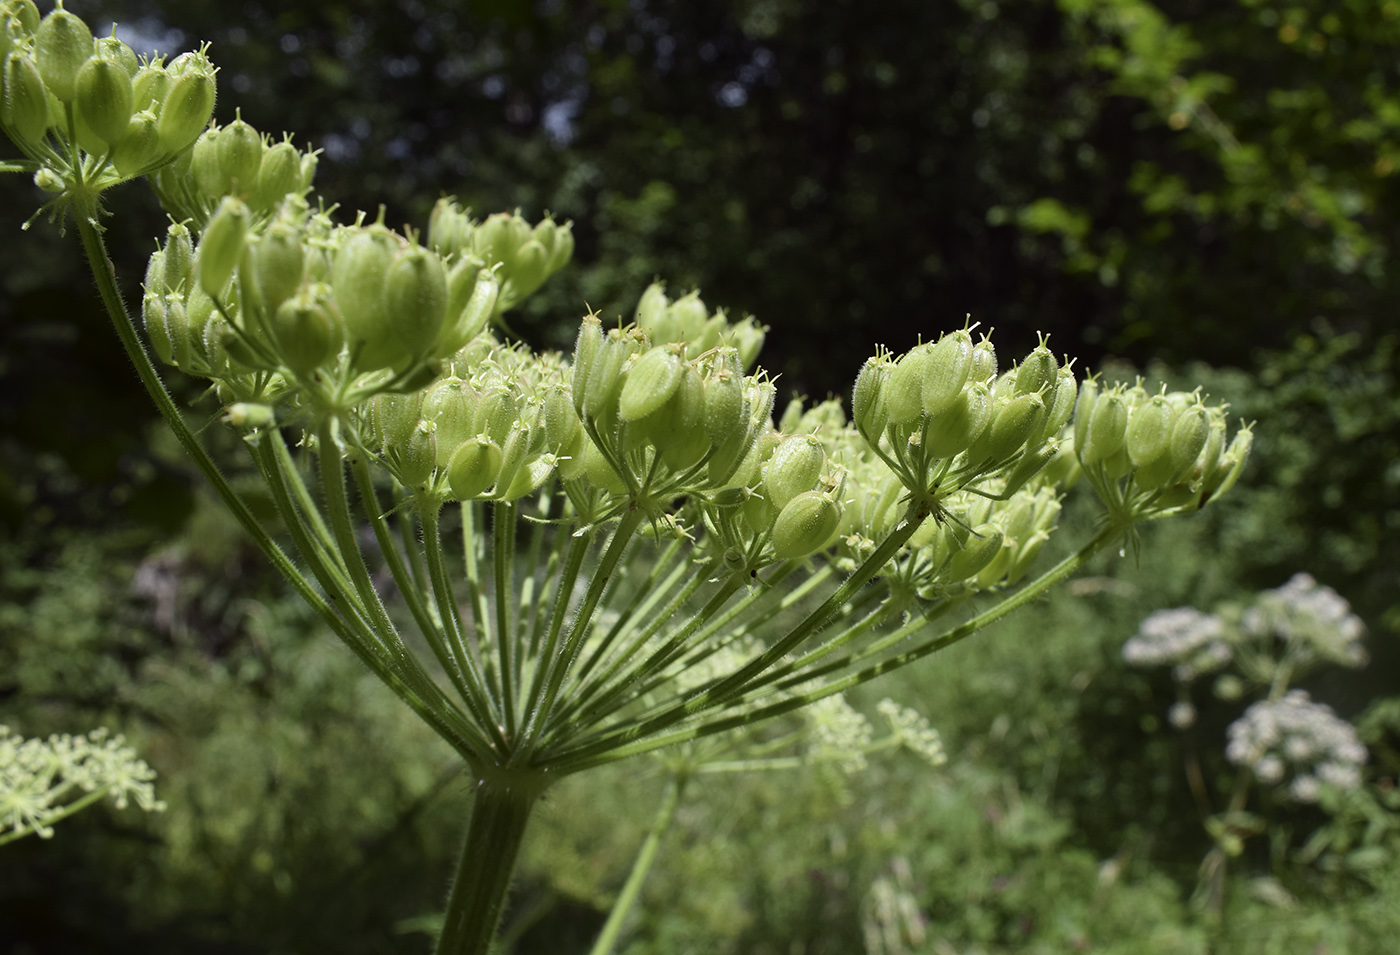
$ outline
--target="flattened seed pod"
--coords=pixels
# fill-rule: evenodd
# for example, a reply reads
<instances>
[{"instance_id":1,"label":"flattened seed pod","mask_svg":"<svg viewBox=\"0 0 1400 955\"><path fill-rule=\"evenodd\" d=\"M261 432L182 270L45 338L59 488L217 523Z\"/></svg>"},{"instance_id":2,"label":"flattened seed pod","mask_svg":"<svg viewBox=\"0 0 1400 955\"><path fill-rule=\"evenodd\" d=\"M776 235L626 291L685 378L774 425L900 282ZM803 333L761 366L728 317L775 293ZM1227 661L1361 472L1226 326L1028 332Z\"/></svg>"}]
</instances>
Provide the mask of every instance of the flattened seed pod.
<instances>
[{"instance_id":1,"label":"flattened seed pod","mask_svg":"<svg viewBox=\"0 0 1400 955\"><path fill-rule=\"evenodd\" d=\"M828 544L836 534L840 523L840 508L828 497L819 491L808 491L794 497L783 506L774 522L772 540L775 556L784 559L800 558L816 552Z\"/></svg>"},{"instance_id":2,"label":"flattened seed pod","mask_svg":"<svg viewBox=\"0 0 1400 955\"><path fill-rule=\"evenodd\" d=\"M670 348L657 347L642 355L627 373L618 401L618 416L624 421L636 421L652 413L666 403L680 383L682 371L682 361Z\"/></svg>"}]
</instances>

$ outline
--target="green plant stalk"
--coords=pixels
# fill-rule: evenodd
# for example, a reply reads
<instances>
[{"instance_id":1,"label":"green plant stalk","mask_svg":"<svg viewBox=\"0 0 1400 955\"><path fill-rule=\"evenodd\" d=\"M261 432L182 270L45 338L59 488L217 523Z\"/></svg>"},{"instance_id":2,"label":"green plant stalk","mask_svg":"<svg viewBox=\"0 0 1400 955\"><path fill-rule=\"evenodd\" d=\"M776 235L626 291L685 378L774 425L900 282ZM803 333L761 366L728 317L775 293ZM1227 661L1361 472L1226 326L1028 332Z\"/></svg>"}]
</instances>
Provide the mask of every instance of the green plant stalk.
<instances>
[{"instance_id":1,"label":"green plant stalk","mask_svg":"<svg viewBox=\"0 0 1400 955\"><path fill-rule=\"evenodd\" d=\"M653 720L635 724L558 754L548 762L549 769L563 774L572 773L627 757L749 725L784 714L867 682L962 640L1034 599L1074 573L1122 534L1121 526L1110 523L1101 528L1087 543L1016 593L961 625L916 647L807 692L737 714L707 721L662 735L648 737Z\"/></svg>"},{"instance_id":2,"label":"green plant stalk","mask_svg":"<svg viewBox=\"0 0 1400 955\"><path fill-rule=\"evenodd\" d=\"M461 648L459 655L468 695L465 701L480 724L494 741L498 753L504 753L508 749L500 724L501 715L493 706L494 702L488 691L484 675L466 642L458 607L443 559L437 509L431 503L425 502L420 511L424 534L424 545L432 591L436 600L442 624L454 646Z\"/></svg>"},{"instance_id":3,"label":"green plant stalk","mask_svg":"<svg viewBox=\"0 0 1400 955\"><path fill-rule=\"evenodd\" d=\"M371 626L386 644L398 641L396 630L370 578L363 554L358 544L352 519L344 473L344 459L340 453L334 417L326 416L317 424L317 454L324 502L328 512L336 546L363 608L368 612Z\"/></svg>"},{"instance_id":4,"label":"green plant stalk","mask_svg":"<svg viewBox=\"0 0 1400 955\"><path fill-rule=\"evenodd\" d=\"M479 778L467 835L448 897L443 926L435 949L436 955L487 955L498 926L527 824L546 783L542 775L530 772L498 772Z\"/></svg>"},{"instance_id":5,"label":"green plant stalk","mask_svg":"<svg viewBox=\"0 0 1400 955\"><path fill-rule=\"evenodd\" d=\"M538 704L529 710L523 736L528 746L533 743L543 731L562 686L591 626L594 612L622 556L644 516L640 508L632 508L624 513L590 582L581 605L558 653L549 657L545 662L544 689ZM556 599L567 603L569 592L561 590Z\"/></svg>"},{"instance_id":6,"label":"green plant stalk","mask_svg":"<svg viewBox=\"0 0 1400 955\"><path fill-rule=\"evenodd\" d=\"M634 592L607 633L580 664L576 680L581 683L588 675L606 656L608 650L615 640L631 631L630 623L637 618L653 619L650 614L654 605L668 594L688 568L684 563L676 567L659 588L656 583L674 561L681 548L681 540L677 539L652 564L647 578ZM694 574L693 579L697 586L703 582L705 574ZM668 618L675 610L670 607L660 615L661 620ZM629 658L634 649L630 648L621 655Z\"/></svg>"},{"instance_id":7,"label":"green plant stalk","mask_svg":"<svg viewBox=\"0 0 1400 955\"><path fill-rule=\"evenodd\" d=\"M428 703L357 638L349 623L328 604L269 535L232 487L189 428L159 376L136 331L117 286L116 275L97 225L98 208L96 196L78 193L73 197L75 216L87 260L116 333L161 416L235 518L303 600L380 679L464 758L470 759L475 755L462 728L446 717L452 708Z\"/></svg>"},{"instance_id":8,"label":"green plant stalk","mask_svg":"<svg viewBox=\"0 0 1400 955\"><path fill-rule=\"evenodd\" d=\"M313 500L282 436L280 429L271 429L270 434L275 438L272 442L274 450L281 465L282 475L301 511L310 523L313 539L320 543L322 551L336 560L342 570L348 570L340 558L330 532Z\"/></svg>"},{"instance_id":9,"label":"green plant stalk","mask_svg":"<svg viewBox=\"0 0 1400 955\"><path fill-rule=\"evenodd\" d=\"M446 636L440 625L432 617L422 599L422 593L403 558L381 508L366 461L358 454L351 459L352 472L355 477L363 507L396 586L420 629L428 641L445 641Z\"/></svg>"},{"instance_id":10,"label":"green plant stalk","mask_svg":"<svg viewBox=\"0 0 1400 955\"><path fill-rule=\"evenodd\" d=\"M674 585L674 578L688 569L682 564L661 587L653 591L638 609L638 615L644 616L650 621L637 638L613 659L605 670L587 683L582 682L589 672L589 665L601 658L601 647L596 649L584 666L579 669L579 688L558 711L558 720L572 718L573 714L582 710L584 715L593 709L592 700L608 683L620 668L630 662L640 650L655 634L705 582L705 574L692 574L691 578L659 613L651 613L652 606ZM610 694L617 690L615 686L608 689Z\"/></svg>"},{"instance_id":11,"label":"green plant stalk","mask_svg":"<svg viewBox=\"0 0 1400 955\"><path fill-rule=\"evenodd\" d=\"M501 707L505 721L505 736L514 738L516 726L515 699L515 685L518 678L518 660L513 660L511 651L515 643L514 627L510 619L513 591L513 569L517 508L513 503L497 502L492 507L493 541L493 581L495 593L496 633L500 673Z\"/></svg>"},{"instance_id":12,"label":"green plant stalk","mask_svg":"<svg viewBox=\"0 0 1400 955\"><path fill-rule=\"evenodd\" d=\"M558 587L553 596L549 627L543 648L535 658L535 667L525 709L527 721L533 718L545 689L545 681L558 649L558 645L569 603L585 558L592 545L595 532L593 528L589 528L580 536L569 535L569 551Z\"/></svg>"},{"instance_id":13,"label":"green plant stalk","mask_svg":"<svg viewBox=\"0 0 1400 955\"><path fill-rule=\"evenodd\" d=\"M669 779L654 821L638 853L627 879L616 900L602 929L590 951L590 955L609 955L615 948L627 916L639 897L642 887L658 853L662 839L672 823L688 780L687 773L677 772Z\"/></svg>"},{"instance_id":14,"label":"green plant stalk","mask_svg":"<svg viewBox=\"0 0 1400 955\"><path fill-rule=\"evenodd\" d=\"M460 509L463 539L464 574L468 588L468 600L472 613L472 620L477 642L477 648L484 655L490 639L489 628L489 612L480 574L477 551L479 540L476 530L476 504L471 501L462 501ZM483 660L483 674L486 665Z\"/></svg>"},{"instance_id":15,"label":"green plant stalk","mask_svg":"<svg viewBox=\"0 0 1400 955\"><path fill-rule=\"evenodd\" d=\"M674 656L676 648L683 647L692 634L713 617L743 584L741 578L736 575L730 575L702 608L693 615L669 641L638 666L635 672L638 679L657 669L664 668ZM549 733L561 733L568 729L595 724L630 703L636 696L632 696L615 703L616 698L627 690L631 682L630 678L619 683L573 719L562 718L550 721Z\"/></svg>"}]
</instances>

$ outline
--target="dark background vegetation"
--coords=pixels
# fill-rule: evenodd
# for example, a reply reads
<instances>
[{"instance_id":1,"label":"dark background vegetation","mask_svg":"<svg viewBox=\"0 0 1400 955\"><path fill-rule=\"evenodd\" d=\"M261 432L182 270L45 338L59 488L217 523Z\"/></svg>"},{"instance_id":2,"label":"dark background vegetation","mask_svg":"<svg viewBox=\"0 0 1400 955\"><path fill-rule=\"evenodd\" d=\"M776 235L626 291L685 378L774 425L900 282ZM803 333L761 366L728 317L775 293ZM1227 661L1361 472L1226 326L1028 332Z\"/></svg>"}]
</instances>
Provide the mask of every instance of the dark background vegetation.
<instances>
[{"instance_id":1,"label":"dark background vegetation","mask_svg":"<svg viewBox=\"0 0 1400 955\"><path fill-rule=\"evenodd\" d=\"M966 759L931 795L913 766L894 771L908 803L877 807L882 780L815 814L854 833L843 858L760 780L724 797L750 825L746 839L705 828L724 804L704 801L683 828L709 855L681 854L659 882L637 951L758 950L800 936L811 952L859 947L859 903L881 859L903 852L928 879L920 900L960 945L1074 947L1042 908L1058 897L1099 940L1130 936L1135 905L1175 932L1183 952L1204 936L1183 904L1206 846L1166 735L1155 728L1169 688L1120 673L1116 646L1152 608L1233 596L1307 570L1343 592L1371 626L1372 666L1362 678L1314 687L1347 716L1394 692L1400 622L1400 394L1395 369L1400 161L1400 4L1387 0L1176 2L930 0L690 2L171 2L67 3L96 26L117 19L132 45L175 53L207 38L220 69L219 121L234 117L323 149L316 188L347 211L387 206L389 223L422 226L438 195L454 195L481 215L508 208L574 220L576 259L511 321L535 346L567 348L584 307L624 318L654 277L772 326L762 360L789 393L840 394L877 343L899 350L972 316L1012 355L1045 334L1083 367L1133 367L1225 397L1259 427L1255 458L1237 498L1170 535L1136 573L1138 597L1115 609L1064 602L1065 633L1038 655L1004 652L1038 628L948 660L949 679L905 682ZM117 815L75 820L56 843L9 847L0 881L0 939L38 951L407 951L423 936L392 937L389 926L431 910L466 801L442 754L319 635L222 518L167 440L108 328L70 234L41 218L20 234L41 195L15 176L0 191L0 644L0 715L32 734L110 722L144 743L180 810L148 824ZM550 832L526 883L546 916L532 931L541 952L595 926L640 834L601 814L578 831ZM112 243L132 301L161 214L140 185L115 194ZM1400 895L1295 878L1302 923L1345 908L1359 925ZM1131 895L1099 902L1102 859L1136 859ZM621 816L646 818L655 786L614 779ZM687 895L687 874L708 865L731 885L706 903ZM940 882L985 869L1015 890L959 894ZM803 868L836 867L848 883L815 882ZM584 790L556 797L582 813L595 803ZM755 838L786 849L755 858Z\"/></svg>"}]
</instances>

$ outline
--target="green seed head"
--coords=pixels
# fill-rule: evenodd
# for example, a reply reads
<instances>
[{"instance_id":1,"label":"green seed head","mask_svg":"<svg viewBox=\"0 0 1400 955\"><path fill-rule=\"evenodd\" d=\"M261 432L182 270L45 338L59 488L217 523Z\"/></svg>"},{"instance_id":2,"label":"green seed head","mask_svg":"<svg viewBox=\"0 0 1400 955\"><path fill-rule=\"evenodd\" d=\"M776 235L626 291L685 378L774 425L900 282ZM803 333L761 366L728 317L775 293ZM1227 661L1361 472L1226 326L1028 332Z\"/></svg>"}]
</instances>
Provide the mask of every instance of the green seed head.
<instances>
[{"instance_id":1,"label":"green seed head","mask_svg":"<svg viewBox=\"0 0 1400 955\"><path fill-rule=\"evenodd\" d=\"M808 435L792 435L783 439L762 467L764 493L775 508L781 509L791 500L799 494L815 489L826 466L826 454L821 444L815 437Z\"/></svg>"},{"instance_id":2,"label":"green seed head","mask_svg":"<svg viewBox=\"0 0 1400 955\"><path fill-rule=\"evenodd\" d=\"M1040 393L1047 390L1054 385L1057 379L1058 365L1048 347L1043 342L1035 349L1018 365L1015 375L1015 394L1020 395Z\"/></svg>"},{"instance_id":3,"label":"green seed head","mask_svg":"<svg viewBox=\"0 0 1400 955\"><path fill-rule=\"evenodd\" d=\"M976 345L973 350L969 377L973 380L983 382L990 382L996 377L998 369L998 362L994 346L988 338L984 337Z\"/></svg>"},{"instance_id":4,"label":"green seed head","mask_svg":"<svg viewBox=\"0 0 1400 955\"><path fill-rule=\"evenodd\" d=\"M474 499L496 482L496 477L501 469L501 450L491 438L477 437L462 442L447 461L447 482L456 500L467 501Z\"/></svg>"},{"instance_id":5,"label":"green seed head","mask_svg":"<svg viewBox=\"0 0 1400 955\"><path fill-rule=\"evenodd\" d=\"M170 154L178 153L194 142L212 118L215 101L214 67L203 54L183 54L166 71L173 77L159 111L158 130L162 152Z\"/></svg>"},{"instance_id":6,"label":"green seed head","mask_svg":"<svg viewBox=\"0 0 1400 955\"><path fill-rule=\"evenodd\" d=\"M283 301L276 308L272 323L272 330L282 358L288 367L300 374L308 375L340 350L341 338L340 327L325 302L326 288L306 287Z\"/></svg>"},{"instance_id":7,"label":"green seed head","mask_svg":"<svg viewBox=\"0 0 1400 955\"><path fill-rule=\"evenodd\" d=\"M86 61L78 72L76 79L75 107L77 112L99 138L109 146L115 146L125 136L133 111L133 86L131 77L124 65L114 59L102 56L93 56Z\"/></svg>"},{"instance_id":8,"label":"green seed head","mask_svg":"<svg viewBox=\"0 0 1400 955\"><path fill-rule=\"evenodd\" d=\"M991 523L982 523L975 527L961 543L961 548L953 552L948 564L947 579L951 582L966 580L978 574L996 558L1001 550L1004 540L1002 531Z\"/></svg>"},{"instance_id":9,"label":"green seed head","mask_svg":"<svg viewBox=\"0 0 1400 955\"><path fill-rule=\"evenodd\" d=\"M86 24L78 17L59 7L43 18L35 32L35 53L39 72L46 87L64 104L72 102L76 96L78 74L95 49L93 37Z\"/></svg>"},{"instance_id":10,"label":"green seed head","mask_svg":"<svg viewBox=\"0 0 1400 955\"><path fill-rule=\"evenodd\" d=\"M50 121L49 100L37 67L31 58L18 52L11 52L5 61L3 108L3 119L6 125L21 142L36 147L44 138Z\"/></svg>"},{"instance_id":11,"label":"green seed head","mask_svg":"<svg viewBox=\"0 0 1400 955\"><path fill-rule=\"evenodd\" d=\"M123 176L130 177L140 174L160 158L160 150L156 116L149 111L141 111L134 114L129 121L126 132L113 151L112 163Z\"/></svg>"},{"instance_id":12,"label":"green seed head","mask_svg":"<svg viewBox=\"0 0 1400 955\"><path fill-rule=\"evenodd\" d=\"M964 329L945 335L931 348L921 392L923 411L930 416L939 414L949 407L962 392L971 370L973 345L970 335Z\"/></svg>"},{"instance_id":13,"label":"green seed head","mask_svg":"<svg viewBox=\"0 0 1400 955\"><path fill-rule=\"evenodd\" d=\"M301 156L290 142L281 142L270 147L262 154L256 176L256 184L253 193L257 205L264 210L274 210L287 196L301 192Z\"/></svg>"},{"instance_id":14,"label":"green seed head","mask_svg":"<svg viewBox=\"0 0 1400 955\"><path fill-rule=\"evenodd\" d=\"M400 352L416 358L426 355L441 331L446 314L447 296L446 274L440 256L416 245L400 252L391 264L385 282L384 295L393 337Z\"/></svg>"},{"instance_id":15,"label":"green seed head","mask_svg":"<svg viewBox=\"0 0 1400 955\"><path fill-rule=\"evenodd\" d=\"M619 417L624 421L636 421L651 414L663 405L675 391L681 380L682 362L673 350L665 347L658 347L650 350L641 356L627 373L618 402Z\"/></svg>"},{"instance_id":16,"label":"green seed head","mask_svg":"<svg viewBox=\"0 0 1400 955\"><path fill-rule=\"evenodd\" d=\"M830 544L840 527L841 509L824 492L807 491L793 497L780 510L773 524L772 541L775 555L782 559L796 559L813 553Z\"/></svg>"},{"instance_id":17,"label":"green seed head","mask_svg":"<svg viewBox=\"0 0 1400 955\"><path fill-rule=\"evenodd\" d=\"M974 382L965 386L945 410L929 419L924 434L924 447L932 458L950 458L969 448L989 425L992 415L992 405L990 393L984 383Z\"/></svg>"},{"instance_id":18,"label":"green seed head","mask_svg":"<svg viewBox=\"0 0 1400 955\"><path fill-rule=\"evenodd\" d=\"M912 349L894 366L882 390L890 422L896 425L906 425L915 421L923 412L923 385L929 371L933 345L925 344Z\"/></svg>"},{"instance_id":19,"label":"green seed head","mask_svg":"<svg viewBox=\"0 0 1400 955\"><path fill-rule=\"evenodd\" d=\"M241 260L252 217L246 204L235 198L226 197L210 220L202 235L197 258L197 269L201 288L213 299L220 299L235 269Z\"/></svg>"},{"instance_id":20,"label":"green seed head","mask_svg":"<svg viewBox=\"0 0 1400 955\"><path fill-rule=\"evenodd\" d=\"M222 176L239 195L250 196L256 190L265 148L262 138L254 128L239 118L220 131L217 142L218 160Z\"/></svg>"},{"instance_id":21,"label":"green seed head","mask_svg":"<svg viewBox=\"0 0 1400 955\"><path fill-rule=\"evenodd\" d=\"M332 286L337 307L344 321L348 344L358 369L369 370L386 367L407 354L394 339L392 319L385 303L385 283L395 256L398 241L386 228L373 226L352 230L337 252L332 268Z\"/></svg>"},{"instance_id":22,"label":"green seed head","mask_svg":"<svg viewBox=\"0 0 1400 955\"><path fill-rule=\"evenodd\" d=\"M1140 468L1154 463L1168 453L1175 420L1175 409L1165 396L1155 396L1134 408L1130 414L1125 437L1127 451L1134 465Z\"/></svg>"},{"instance_id":23,"label":"green seed head","mask_svg":"<svg viewBox=\"0 0 1400 955\"><path fill-rule=\"evenodd\" d=\"M473 428L476 419L477 395L474 389L465 381L454 376L441 379L424 392L422 411L424 418L433 422L436 428L438 460L438 467L449 467L451 457L457 448L475 436Z\"/></svg>"},{"instance_id":24,"label":"green seed head","mask_svg":"<svg viewBox=\"0 0 1400 955\"><path fill-rule=\"evenodd\" d=\"M871 444L878 444L888 422L888 410L883 397L884 387L891 370L890 362L885 355L881 354L866 360L859 373L852 391L852 418L858 430Z\"/></svg>"}]
</instances>

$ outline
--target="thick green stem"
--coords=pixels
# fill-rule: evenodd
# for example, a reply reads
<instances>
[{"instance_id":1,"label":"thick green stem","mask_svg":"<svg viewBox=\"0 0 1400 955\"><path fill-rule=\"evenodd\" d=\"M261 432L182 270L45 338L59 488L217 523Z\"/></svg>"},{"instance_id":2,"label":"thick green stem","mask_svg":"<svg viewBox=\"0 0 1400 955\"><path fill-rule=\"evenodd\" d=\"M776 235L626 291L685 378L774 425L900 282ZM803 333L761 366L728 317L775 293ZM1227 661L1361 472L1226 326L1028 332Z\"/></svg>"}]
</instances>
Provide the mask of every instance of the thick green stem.
<instances>
[{"instance_id":1,"label":"thick green stem","mask_svg":"<svg viewBox=\"0 0 1400 955\"><path fill-rule=\"evenodd\" d=\"M657 854L663 837L673 821L687 781L687 776L682 771L672 776L668 783L653 824L635 860L627 880L619 894L589 955L609 955L615 947L627 916L634 905Z\"/></svg>"},{"instance_id":2,"label":"thick green stem","mask_svg":"<svg viewBox=\"0 0 1400 955\"><path fill-rule=\"evenodd\" d=\"M530 816L546 784L542 775L533 772L503 773L479 779L467 836L447 902L444 924L435 949L437 955L487 955L501 917L515 865Z\"/></svg>"}]
</instances>

